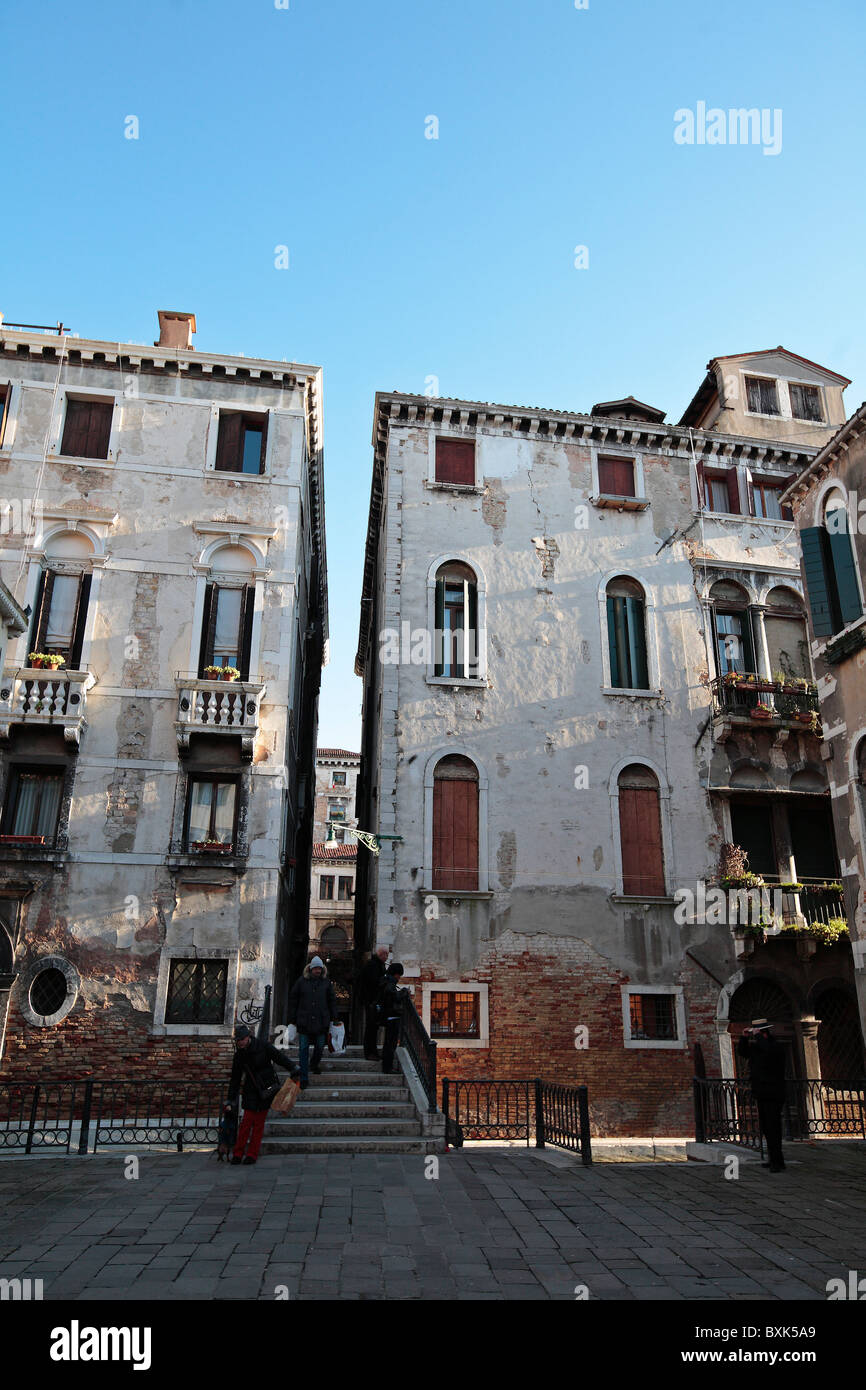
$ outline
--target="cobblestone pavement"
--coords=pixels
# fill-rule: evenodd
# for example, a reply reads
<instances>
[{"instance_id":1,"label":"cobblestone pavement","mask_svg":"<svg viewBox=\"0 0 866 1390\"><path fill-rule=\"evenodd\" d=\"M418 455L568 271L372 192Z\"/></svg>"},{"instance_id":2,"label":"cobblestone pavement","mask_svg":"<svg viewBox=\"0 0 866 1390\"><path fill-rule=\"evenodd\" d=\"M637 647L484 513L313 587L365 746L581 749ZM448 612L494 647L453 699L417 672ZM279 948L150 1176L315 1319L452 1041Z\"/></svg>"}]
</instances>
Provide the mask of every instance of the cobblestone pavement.
<instances>
[{"instance_id":1,"label":"cobblestone pavement","mask_svg":"<svg viewBox=\"0 0 866 1390\"><path fill-rule=\"evenodd\" d=\"M138 1155L139 1177L124 1178L125 1155L4 1160L0 1165L0 1278L43 1278L45 1299L273 1299L339 1299L574 1300L576 1285L586 1285L590 1299L825 1300L827 1279L866 1269L866 1144L821 1144L789 1152L788 1172L774 1176L756 1164L741 1164L737 1180L724 1178L725 1167L698 1163L599 1163L585 1170L565 1155L477 1148L440 1156L438 1178L426 1178L424 1156L292 1156L261 1159L255 1167L230 1167L203 1153Z\"/></svg>"}]
</instances>

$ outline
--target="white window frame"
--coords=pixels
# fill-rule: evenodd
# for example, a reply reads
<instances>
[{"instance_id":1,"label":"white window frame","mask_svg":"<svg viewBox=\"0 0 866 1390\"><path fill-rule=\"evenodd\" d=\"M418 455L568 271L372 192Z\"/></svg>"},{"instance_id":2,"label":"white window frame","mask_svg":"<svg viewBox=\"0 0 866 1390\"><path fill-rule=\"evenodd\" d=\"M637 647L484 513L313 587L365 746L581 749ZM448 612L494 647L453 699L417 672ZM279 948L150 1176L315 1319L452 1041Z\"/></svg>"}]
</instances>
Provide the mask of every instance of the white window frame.
<instances>
[{"instance_id":1,"label":"white window frame","mask_svg":"<svg viewBox=\"0 0 866 1390\"><path fill-rule=\"evenodd\" d=\"M422 984L422 1021L427 1032L431 1038L431 997L433 993L475 993L479 995L479 1035L478 1039L446 1038L439 1035L435 1038L437 1049L487 1049L490 1044L489 1021L489 984L468 981L427 981Z\"/></svg>"},{"instance_id":2,"label":"white window frame","mask_svg":"<svg viewBox=\"0 0 866 1390\"><path fill-rule=\"evenodd\" d=\"M191 951L178 947L163 947L160 957L153 1022L150 1035L163 1036L232 1036L237 998L239 958L239 950L228 948L202 948ZM166 1024L165 1017L171 963L176 960L221 960L228 960L224 1021L222 1024Z\"/></svg>"},{"instance_id":3,"label":"white window frame","mask_svg":"<svg viewBox=\"0 0 866 1390\"><path fill-rule=\"evenodd\" d=\"M269 408L264 409L250 408L247 403L229 403L222 401L211 404L207 433L205 452L205 472L216 473L215 467L218 439L220 412L264 416L266 420L267 432L263 472L256 474L247 474L240 472L229 472L221 473L221 477L237 480L241 479L245 482L272 478L272 458L274 443L274 411Z\"/></svg>"},{"instance_id":4,"label":"white window frame","mask_svg":"<svg viewBox=\"0 0 866 1390\"><path fill-rule=\"evenodd\" d=\"M426 892L445 898L475 897L489 892L488 817L488 802L489 780L485 769L475 754L462 743L438 748L428 759L424 774L424 848L423 887ZM478 778L478 890L442 889L433 890L433 806L435 769L440 760L450 756L464 756L475 766Z\"/></svg>"},{"instance_id":5,"label":"white window frame","mask_svg":"<svg viewBox=\"0 0 866 1390\"><path fill-rule=\"evenodd\" d=\"M477 561L459 552L454 552L437 556L428 569L427 580L427 631L431 637L431 659L427 667L426 684L444 686L487 687L487 587L485 575ZM435 603L436 579L439 568L450 563L463 563L475 573L477 608L477 625L476 640L478 648L478 677L435 676L435 642L436 624Z\"/></svg>"},{"instance_id":6,"label":"white window frame","mask_svg":"<svg viewBox=\"0 0 866 1390\"><path fill-rule=\"evenodd\" d=\"M790 418L799 424L812 425L820 429L826 430L828 426L827 400L824 385L813 380L804 380L793 378L787 378L785 382ZM809 420L793 415L793 411L790 394L790 387L793 385L810 388L818 391L823 418L819 421Z\"/></svg>"},{"instance_id":7,"label":"white window frame","mask_svg":"<svg viewBox=\"0 0 866 1390\"><path fill-rule=\"evenodd\" d=\"M771 420L777 420L790 417L790 403L788 398L785 379L772 374L745 368L741 368L744 415L755 418ZM748 379L772 382L775 386L778 406L778 412L774 414L749 410L748 405L749 400L748 389Z\"/></svg>"},{"instance_id":8,"label":"white window frame","mask_svg":"<svg viewBox=\"0 0 866 1390\"><path fill-rule=\"evenodd\" d=\"M124 397L122 392L112 392L92 388L75 386L63 388L62 409L58 411L52 423L48 455L70 463L89 466L106 466L116 461L118 436L122 428L122 416ZM67 456L59 453L66 421L69 400L87 400L111 404L112 415L107 457L92 459L81 456Z\"/></svg>"},{"instance_id":9,"label":"white window frame","mask_svg":"<svg viewBox=\"0 0 866 1390\"><path fill-rule=\"evenodd\" d=\"M609 784L616 883L614 896L632 901L656 902L670 900L671 886L676 880L673 855L673 838L671 818L672 795L670 786L662 769L651 759L639 753L633 753L619 760L612 769ZM625 768L633 765L643 767L654 774L658 784L663 856L664 898L624 893L619 806L619 776Z\"/></svg>"},{"instance_id":10,"label":"white window frame","mask_svg":"<svg viewBox=\"0 0 866 1390\"><path fill-rule=\"evenodd\" d=\"M673 985L650 985L630 983L621 987L623 1019L623 1039L625 1049L658 1050L662 1049L682 1051L687 1048L684 991L683 986ZM675 1001L675 1014L678 1036L676 1040L662 1040L632 1039L630 1035L630 998L631 994L642 995L654 994L673 996Z\"/></svg>"},{"instance_id":11,"label":"white window frame","mask_svg":"<svg viewBox=\"0 0 866 1390\"><path fill-rule=\"evenodd\" d=\"M469 494L482 491L481 480L484 474L480 464L482 437L474 432L466 432L452 428L446 429L432 425L428 432L428 463L427 486L446 491L452 490ZM471 485L437 481L436 475L436 438L457 440L474 443L474 481Z\"/></svg>"},{"instance_id":12,"label":"white window frame","mask_svg":"<svg viewBox=\"0 0 866 1390\"><path fill-rule=\"evenodd\" d=\"M658 643L655 610L655 605L646 582L634 573L625 569L618 569L606 573L599 586L598 595L602 668L602 681L601 694L608 696L631 696L660 698L661 694ZM630 579L638 585L644 594L645 616L645 640L646 644L649 687L645 689L612 687L607 617L607 587L616 578Z\"/></svg>"}]
</instances>

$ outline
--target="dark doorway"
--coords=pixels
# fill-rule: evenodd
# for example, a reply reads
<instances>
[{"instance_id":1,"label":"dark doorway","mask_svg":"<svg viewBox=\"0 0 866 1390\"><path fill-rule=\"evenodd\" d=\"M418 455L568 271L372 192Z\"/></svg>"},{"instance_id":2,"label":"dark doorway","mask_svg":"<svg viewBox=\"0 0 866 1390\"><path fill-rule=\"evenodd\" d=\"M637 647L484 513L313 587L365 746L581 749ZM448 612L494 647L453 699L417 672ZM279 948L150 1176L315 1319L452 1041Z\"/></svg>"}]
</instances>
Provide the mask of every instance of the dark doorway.
<instances>
[{"instance_id":1,"label":"dark doorway","mask_svg":"<svg viewBox=\"0 0 866 1390\"><path fill-rule=\"evenodd\" d=\"M773 878L778 876L778 862L772 823L772 807L768 804L733 801L731 805L732 841L748 853L748 868L753 873Z\"/></svg>"}]
</instances>

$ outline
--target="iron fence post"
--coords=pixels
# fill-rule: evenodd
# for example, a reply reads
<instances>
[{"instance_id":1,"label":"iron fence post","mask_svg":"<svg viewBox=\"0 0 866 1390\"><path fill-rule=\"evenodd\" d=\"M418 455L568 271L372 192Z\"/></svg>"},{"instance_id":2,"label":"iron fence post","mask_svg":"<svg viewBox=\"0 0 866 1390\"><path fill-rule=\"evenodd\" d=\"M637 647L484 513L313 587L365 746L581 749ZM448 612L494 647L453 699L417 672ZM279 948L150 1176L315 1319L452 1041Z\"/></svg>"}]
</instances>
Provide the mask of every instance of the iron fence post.
<instances>
[{"instance_id":1,"label":"iron fence post","mask_svg":"<svg viewBox=\"0 0 866 1390\"><path fill-rule=\"evenodd\" d=\"M584 1166L589 1166L592 1162L591 1137L588 1104L588 1089L586 1085L580 1085L578 1089L578 1102L581 1156Z\"/></svg>"},{"instance_id":2,"label":"iron fence post","mask_svg":"<svg viewBox=\"0 0 866 1390\"><path fill-rule=\"evenodd\" d=\"M536 1147L545 1148L545 1135L542 1080L536 1077L534 1081L535 1101L535 1117ZM527 1086L527 1112L529 1098ZM529 1123L529 1117L527 1113L527 1130ZM530 1136L527 1132L527 1144Z\"/></svg>"},{"instance_id":3,"label":"iron fence post","mask_svg":"<svg viewBox=\"0 0 866 1390\"><path fill-rule=\"evenodd\" d=\"M32 1150L33 1137L35 1128L38 1105L41 1092L41 1087L39 1083L35 1083L26 1144L25 1153L30 1154Z\"/></svg>"},{"instance_id":4,"label":"iron fence post","mask_svg":"<svg viewBox=\"0 0 866 1390\"><path fill-rule=\"evenodd\" d=\"M702 1100L701 1083L699 1077L693 1077L693 1092L695 1135L696 1143L706 1143L706 1133Z\"/></svg>"},{"instance_id":5,"label":"iron fence post","mask_svg":"<svg viewBox=\"0 0 866 1390\"><path fill-rule=\"evenodd\" d=\"M80 1131L78 1151L79 1155L87 1154L92 1105L93 1087L93 1078L88 1078L85 1082L85 1089Z\"/></svg>"},{"instance_id":6,"label":"iron fence post","mask_svg":"<svg viewBox=\"0 0 866 1390\"><path fill-rule=\"evenodd\" d=\"M442 1107L445 1118L445 1132L446 1146L448 1145L449 1133L448 1127L449 1123L449 1078L444 1078L442 1082Z\"/></svg>"}]
</instances>

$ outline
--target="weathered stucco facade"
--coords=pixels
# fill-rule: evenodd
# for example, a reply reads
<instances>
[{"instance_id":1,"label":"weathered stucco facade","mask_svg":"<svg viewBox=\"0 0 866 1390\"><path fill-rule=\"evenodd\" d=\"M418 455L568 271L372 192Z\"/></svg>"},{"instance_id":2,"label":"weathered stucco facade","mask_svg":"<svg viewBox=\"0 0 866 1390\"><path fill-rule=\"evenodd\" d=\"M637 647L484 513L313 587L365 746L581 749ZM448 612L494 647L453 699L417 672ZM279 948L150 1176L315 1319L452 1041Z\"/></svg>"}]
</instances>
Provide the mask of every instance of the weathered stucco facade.
<instances>
[{"instance_id":1,"label":"weathered stucco facade","mask_svg":"<svg viewBox=\"0 0 866 1390\"><path fill-rule=\"evenodd\" d=\"M372 491L357 670L364 678L364 721L358 809L359 823L402 838L359 860L356 936L393 947L439 1048L439 1077L535 1075L587 1084L597 1133L689 1134L693 1044L700 1042L709 1070L733 1076L731 999L752 974L783 980L792 1004L791 1053L802 1074L813 1074L808 997L827 962L802 968L790 937L758 946L769 958L755 973L730 925L708 921L694 901L700 885L718 881L720 847L731 840L731 806L764 796L766 808L791 797L806 808L826 805L827 784L816 734L781 704L766 724L724 701L717 648L721 607L746 614L751 638L745 670L769 677L772 658L793 676L797 661L807 657L795 529L790 519L750 515L753 478L778 491L813 458L824 438L776 442L665 425L661 411L617 401L588 415L382 393L376 399ZM656 808L658 878L634 873L642 835L624 842L626 820L647 794ZM476 660L442 662L442 626L478 632ZM718 476L743 505L711 514L707 479ZM447 859L469 821L471 871ZM446 795L439 777L467 780L472 794ZM657 1007L666 1014L661 1033L640 1020ZM630 622L640 613L640 644ZM799 622L804 640L789 640Z\"/></svg>"},{"instance_id":2,"label":"weathered stucco facade","mask_svg":"<svg viewBox=\"0 0 866 1390\"><path fill-rule=\"evenodd\" d=\"M2 833L0 837L0 930L12 946L14 981L0 1003L9 1010L1 1072L6 1076L222 1074L236 1015L255 1017L271 984L276 1018L306 943L316 701L327 622L321 478L321 370L296 364L198 353L189 344L191 315L160 315L161 344L149 347L1 328L2 377L10 382L0 452L3 494L10 503L36 501L36 528L0 536L2 577L31 615L31 626L8 651L0 694ZM67 653L59 669L34 670L27 654L35 649Z\"/></svg>"}]
</instances>

